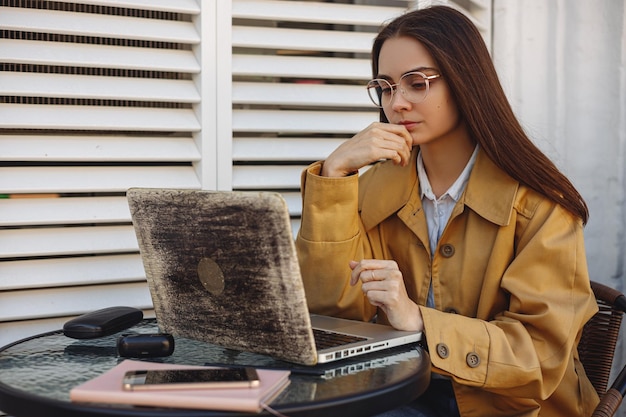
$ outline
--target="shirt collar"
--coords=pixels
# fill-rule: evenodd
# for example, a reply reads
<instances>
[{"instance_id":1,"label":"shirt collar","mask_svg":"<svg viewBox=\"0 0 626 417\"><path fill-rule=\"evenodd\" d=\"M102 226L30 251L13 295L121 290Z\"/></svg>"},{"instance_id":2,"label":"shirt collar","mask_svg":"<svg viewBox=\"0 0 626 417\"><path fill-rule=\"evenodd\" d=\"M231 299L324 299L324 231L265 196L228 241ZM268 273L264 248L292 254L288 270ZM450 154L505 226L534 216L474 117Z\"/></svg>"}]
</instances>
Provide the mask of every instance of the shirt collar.
<instances>
[{"instance_id":1,"label":"shirt collar","mask_svg":"<svg viewBox=\"0 0 626 417\"><path fill-rule=\"evenodd\" d=\"M458 201L468 181L478 153L479 146L477 143L470 158L462 172L453 184L440 198L443 198L447 195L456 202ZM420 151L417 157L417 167L420 189L420 196L422 199L426 197L431 200L437 200L432 190L423 162L421 151Z\"/></svg>"}]
</instances>

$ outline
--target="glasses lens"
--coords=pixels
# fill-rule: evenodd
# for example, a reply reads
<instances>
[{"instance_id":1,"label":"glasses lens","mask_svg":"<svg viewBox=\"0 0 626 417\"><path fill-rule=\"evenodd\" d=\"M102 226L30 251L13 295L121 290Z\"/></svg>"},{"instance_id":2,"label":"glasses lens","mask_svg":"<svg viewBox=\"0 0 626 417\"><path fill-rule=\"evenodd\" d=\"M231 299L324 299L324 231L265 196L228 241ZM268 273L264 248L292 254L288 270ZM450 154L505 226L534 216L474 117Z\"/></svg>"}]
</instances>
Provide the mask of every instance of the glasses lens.
<instances>
[{"instance_id":1,"label":"glasses lens","mask_svg":"<svg viewBox=\"0 0 626 417\"><path fill-rule=\"evenodd\" d=\"M384 104L388 103L392 95L392 87L386 80L382 79L374 79L369 82L367 86L367 90L370 98L373 103L378 107L383 107Z\"/></svg>"},{"instance_id":2,"label":"glasses lens","mask_svg":"<svg viewBox=\"0 0 626 417\"><path fill-rule=\"evenodd\" d=\"M429 83L424 74L415 72L417 73L408 73L403 76L400 81L400 89L405 98L412 103L418 103L424 100L429 90Z\"/></svg>"},{"instance_id":3,"label":"glasses lens","mask_svg":"<svg viewBox=\"0 0 626 417\"><path fill-rule=\"evenodd\" d=\"M383 107L389 105L393 99L394 89L395 87L407 101L414 103L419 103L425 99L429 90L429 80L422 72L412 72L402 76L397 87L392 86L386 79L374 79L369 82L367 86L368 93L373 103L378 107Z\"/></svg>"}]
</instances>

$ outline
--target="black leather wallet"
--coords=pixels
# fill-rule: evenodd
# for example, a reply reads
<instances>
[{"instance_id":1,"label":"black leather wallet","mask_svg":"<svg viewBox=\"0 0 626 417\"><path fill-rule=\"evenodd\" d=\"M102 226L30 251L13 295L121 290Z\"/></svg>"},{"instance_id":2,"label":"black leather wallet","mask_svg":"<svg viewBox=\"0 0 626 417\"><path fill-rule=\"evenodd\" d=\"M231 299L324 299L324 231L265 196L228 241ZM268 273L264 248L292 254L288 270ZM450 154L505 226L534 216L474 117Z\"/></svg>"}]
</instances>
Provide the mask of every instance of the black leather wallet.
<instances>
[{"instance_id":1,"label":"black leather wallet","mask_svg":"<svg viewBox=\"0 0 626 417\"><path fill-rule=\"evenodd\" d=\"M126 329L140 322L143 318L143 313L141 310L131 307L115 306L87 313L66 322L63 327L63 331L64 335L75 339L91 339L110 335Z\"/></svg>"}]
</instances>

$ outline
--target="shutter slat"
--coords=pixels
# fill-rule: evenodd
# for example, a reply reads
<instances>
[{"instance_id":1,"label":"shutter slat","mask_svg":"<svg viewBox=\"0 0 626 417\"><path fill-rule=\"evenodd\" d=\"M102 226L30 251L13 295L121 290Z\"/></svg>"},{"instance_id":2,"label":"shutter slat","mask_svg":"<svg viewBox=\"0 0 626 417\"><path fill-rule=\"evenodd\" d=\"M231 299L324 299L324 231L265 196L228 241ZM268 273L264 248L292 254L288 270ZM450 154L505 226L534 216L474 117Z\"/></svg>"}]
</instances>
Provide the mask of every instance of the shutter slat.
<instances>
[{"instance_id":1,"label":"shutter slat","mask_svg":"<svg viewBox=\"0 0 626 417\"><path fill-rule=\"evenodd\" d=\"M59 225L95 223L100 224L126 222L130 222L130 214L126 197L62 197L55 198L4 199L0 203L0 226L29 225ZM299 192L281 192L282 196L286 199L292 215L299 215L301 211L301 196ZM36 276L37 274L31 272L24 274L14 274L3 267L0 271L0 290L10 281L11 277ZM84 258L87 264L97 258ZM49 266L41 268L41 272L47 273ZM32 261L38 264L44 264L49 261Z\"/></svg>"},{"instance_id":2,"label":"shutter slat","mask_svg":"<svg viewBox=\"0 0 626 417\"><path fill-rule=\"evenodd\" d=\"M78 13L62 11L32 9L28 8L0 7L0 29L20 31L97 37L154 41L193 44L200 43L200 38L192 22L176 21L172 20L139 18L88 13Z\"/></svg>"},{"instance_id":3,"label":"shutter slat","mask_svg":"<svg viewBox=\"0 0 626 417\"><path fill-rule=\"evenodd\" d=\"M125 197L60 197L58 198L20 198L4 199L0 201L0 226L20 226L74 224L130 222L130 214L127 202Z\"/></svg>"},{"instance_id":4,"label":"shutter slat","mask_svg":"<svg viewBox=\"0 0 626 417\"><path fill-rule=\"evenodd\" d=\"M294 133L298 132L305 133L343 133L354 134L378 119L377 113L366 112L310 111L287 110L283 111L261 110L233 110L233 132L271 132Z\"/></svg>"},{"instance_id":5,"label":"shutter slat","mask_svg":"<svg viewBox=\"0 0 626 417\"><path fill-rule=\"evenodd\" d=\"M164 187L198 189L201 185L192 166L147 166L143 167L123 166L107 166L103 167L95 166L87 166L84 167L0 167L0 189L5 194L20 193L70 193L93 192L124 192L130 187Z\"/></svg>"},{"instance_id":6,"label":"shutter slat","mask_svg":"<svg viewBox=\"0 0 626 417\"><path fill-rule=\"evenodd\" d=\"M57 2L82 4L112 7L127 8L167 12L191 14L195 15L200 13L200 4L195 0L110 0L56 0Z\"/></svg>"},{"instance_id":7,"label":"shutter slat","mask_svg":"<svg viewBox=\"0 0 626 417\"><path fill-rule=\"evenodd\" d=\"M55 288L19 291L0 292L0 321L22 320L78 314L111 306L111 300L115 300L115 305L130 306L142 309L148 309L153 306L146 282L121 284Z\"/></svg>"},{"instance_id":8,"label":"shutter slat","mask_svg":"<svg viewBox=\"0 0 626 417\"><path fill-rule=\"evenodd\" d=\"M0 230L0 258L11 258L41 256L64 256L68 255L135 252L139 251L133 227L129 226L104 226L100 227L68 227L60 228L8 229Z\"/></svg>"},{"instance_id":9,"label":"shutter slat","mask_svg":"<svg viewBox=\"0 0 626 417\"><path fill-rule=\"evenodd\" d=\"M267 165L263 166L233 166L233 188L238 189L298 189L300 185L300 177L302 170L307 167L304 165L290 165L286 166L280 165Z\"/></svg>"},{"instance_id":10,"label":"shutter slat","mask_svg":"<svg viewBox=\"0 0 626 417\"><path fill-rule=\"evenodd\" d=\"M249 165L233 166L233 188L241 190L257 190L264 189L287 190L299 190L300 186L300 178L302 171L307 167L304 165ZM294 205L292 214L296 215L299 206ZM368 170L369 166L359 169L361 174Z\"/></svg>"},{"instance_id":11,"label":"shutter slat","mask_svg":"<svg viewBox=\"0 0 626 417\"><path fill-rule=\"evenodd\" d=\"M46 288L140 281L145 281L145 275L140 254L115 255L27 260L20 260L4 262L0 271L0 291L4 291L34 288Z\"/></svg>"},{"instance_id":12,"label":"shutter slat","mask_svg":"<svg viewBox=\"0 0 626 417\"><path fill-rule=\"evenodd\" d=\"M345 140L344 139L326 138L275 138L253 137L239 137L233 139L233 160L242 162L251 161L312 161L324 159Z\"/></svg>"},{"instance_id":13,"label":"shutter slat","mask_svg":"<svg viewBox=\"0 0 626 417\"><path fill-rule=\"evenodd\" d=\"M200 161L200 153L192 137L98 136L71 135L65 136L2 135L0 139L0 144L2 159L6 161L54 161L137 162L166 161L170 162Z\"/></svg>"},{"instance_id":14,"label":"shutter slat","mask_svg":"<svg viewBox=\"0 0 626 417\"><path fill-rule=\"evenodd\" d=\"M0 95L15 96L75 98L144 101L192 103L200 103L200 95L192 80L176 80L122 77L107 77L17 72L3 72L0 82Z\"/></svg>"},{"instance_id":15,"label":"shutter slat","mask_svg":"<svg viewBox=\"0 0 626 417\"><path fill-rule=\"evenodd\" d=\"M286 201L288 206L290 215L293 216L300 216L302 209L302 199L301 195L299 191L290 192L282 191L281 194Z\"/></svg>"},{"instance_id":16,"label":"shutter slat","mask_svg":"<svg viewBox=\"0 0 626 417\"><path fill-rule=\"evenodd\" d=\"M233 0L232 11L234 18L254 19L299 22L308 22L342 24L349 25L369 25L378 27L380 23L401 14L406 8L400 7L366 6L362 5L300 1L292 1L286 6L284 1L260 0Z\"/></svg>"},{"instance_id":17,"label":"shutter slat","mask_svg":"<svg viewBox=\"0 0 626 417\"><path fill-rule=\"evenodd\" d=\"M301 51L323 51L346 52L355 52L370 53L374 35L370 33L329 31L296 29L233 26L232 37L232 47L262 48L271 49L285 49Z\"/></svg>"},{"instance_id":18,"label":"shutter slat","mask_svg":"<svg viewBox=\"0 0 626 417\"><path fill-rule=\"evenodd\" d=\"M1 104L0 105L0 128L11 129L58 129L69 130L152 131L183 131L194 132L200 130L200 125L193 109L134 107L62 105Z\"/></svg>"},{"instance_id":19,"label":"shutter slat","mask_svg":"<svg viewBox=\"0 0 626 417\"><path fill-rule=\"evenodd\" d=\"M49 42L3 39L0 43L0 55L6 63L81 67L112 68L155 71L166 71L188 73L200 73L200 66L192 51L184 50L113 46L57 42Z\"/></svg>"},{"instance_id":20,"label":"shutter slat","mask_svg":"<svg viewBox=\"0 0 626 417\"><path fill-rule=\"evenodd\" d=\"M366 107L375 109L368 96L364 85L337 85L315 84L289 84L245 82L233 82L232 99L233 103L240 104L258 104L324 106Z\"/></svg>"},{"instance_id":21,"label":"shutter slat","mask_svg":"<svg viewBox=\"0 0 626 417\"><path fill-rule=\"evenodd\" d=\"M365 81L372 78L369 60L341 58L309 57L278 56L264 55L248 55L234 54L232 62L233 76L264 76L310 78L315 79L344 79Z\"/></svg>"}]
</instances>

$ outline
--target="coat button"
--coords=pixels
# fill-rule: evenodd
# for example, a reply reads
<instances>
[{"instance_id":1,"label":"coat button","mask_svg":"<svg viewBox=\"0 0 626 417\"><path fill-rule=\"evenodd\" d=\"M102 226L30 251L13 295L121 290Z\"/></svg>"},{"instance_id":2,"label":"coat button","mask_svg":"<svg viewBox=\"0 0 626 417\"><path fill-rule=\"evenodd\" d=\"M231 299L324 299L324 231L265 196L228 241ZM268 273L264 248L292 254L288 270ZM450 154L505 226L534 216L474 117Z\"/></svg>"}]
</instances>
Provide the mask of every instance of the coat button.
<instances>
[{"instance_id":1,"label":"coat button","mask_svg":"<svg viewBox=\"0 0 626 417\"><path fill-rule=\"evenodd\" d=\"M466 362L469 367L474 368L479 366L480 364L480 358L478 354L474 352L470 352L466 357Z\"/></svg>"},{"instance_id":2,"label":"coat button","mask_svg":"<svg viewBox=\"0 0 626 417\"><path fill-rule=\"evenodd\" d=\"M458 314L458 312L455 308L449 307L445 309L445 312L452 314Z\"/></svg>"},{"instance_id":3,"label":"coat button","mask_svg":"<svg viewBox=\"0 0 626 417\"><path fill-rule=\"evenodd\" d=\"M453 245L449 244L443 244L440 249L440 253L443 257L448 258L452 257L455 253L455 249Z\"/></svg>"},{"instance_id":4,"label":"coat button","mask_svg":"<svg viewBox=\"0 0 626 417\"><path fill-rule=\"evenodd\" d=\"M449 355L449 351L448 346L444 343L438 343L436 346L436 350L438 355L443 359L446 359Z\"/></svg>"}]
</instances>

